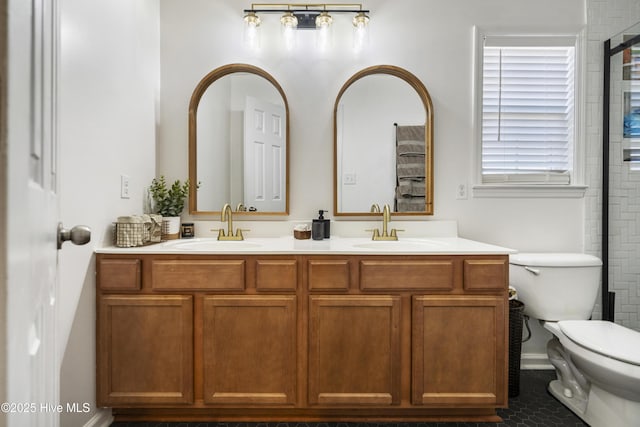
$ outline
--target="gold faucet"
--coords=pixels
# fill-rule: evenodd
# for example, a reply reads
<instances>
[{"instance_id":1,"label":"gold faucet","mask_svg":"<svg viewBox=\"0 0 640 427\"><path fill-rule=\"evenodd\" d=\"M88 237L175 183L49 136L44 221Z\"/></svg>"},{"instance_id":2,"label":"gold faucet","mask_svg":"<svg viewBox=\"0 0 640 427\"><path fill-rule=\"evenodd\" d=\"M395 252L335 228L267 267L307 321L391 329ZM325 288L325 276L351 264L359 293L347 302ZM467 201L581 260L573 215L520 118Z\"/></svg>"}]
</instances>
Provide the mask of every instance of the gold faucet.
<instances>
[{"instance_id":1,"label":"gold faucet","mask_svg":"<svg viewBox=\"0 0 640 427\"><path fill-rule=\"evenodd\" d=\"M227 222L227 232L226 236L223 228L219 229L218 240L229 241L235 241L244 240L241 228L237 229L234 236L233 227L232 210L230 204L226 203L223 208L221 212L221 222Z\"/></svg>"},{"instance_id":2,"label":"gold faucet","mask_svg":"<svg viewBox=\"0 0 640 427\"><path fill-rule=\"evenodd\" d=\"M379 205L377 203L373 203L370 209L371 214L372 213L381 213L381 211Z\"/></svg>"},{"instance_id":3,"label":"gold faucet","mask_svg":"<svg viewBox=\"0 0 640 427\"><path fill-rule=\"evenodd\" d=\"M241 201L237 206L236 208L236 212L246 212L247 208L245 206Z\"/></svg>"},{"instance_id":4,"label":"gold faucet","mask_svg":"<svg viewBox=\"0 0 640 427\"><path fill-rule=\"evenodd\" d=\"M382 215L383 217L383 222L382 233L377 229L373 229L372 240L377 241L398 241L397 231L404 231L402 230L391 229L390 234L388 231L388 225L390 221L391 217L390 208L388 204L384 204ZM371 210L374 212L374 206L378 205L374 205ZM379 207L378 210L379 213Z\"/></svg>"}]
</instances>

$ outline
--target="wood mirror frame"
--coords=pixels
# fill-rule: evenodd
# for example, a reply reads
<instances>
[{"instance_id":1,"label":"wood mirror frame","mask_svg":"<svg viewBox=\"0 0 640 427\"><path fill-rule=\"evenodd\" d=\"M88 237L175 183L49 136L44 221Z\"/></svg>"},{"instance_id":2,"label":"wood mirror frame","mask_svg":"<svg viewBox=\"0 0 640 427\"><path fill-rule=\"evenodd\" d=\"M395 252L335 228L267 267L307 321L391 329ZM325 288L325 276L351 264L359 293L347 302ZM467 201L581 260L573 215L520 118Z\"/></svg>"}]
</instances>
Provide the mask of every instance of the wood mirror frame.
<instances>
[{"instance_id":1,"label":"wood mirror frame","mask_svg":"<svg viewBox=\"0 0 640 427\"><path fill-rule=\"evenodd\" d=\"M209 73L198 83L191 96L188 113L189 127L188 143L189 149L189 213L195 215L207 215L220 214L220 211L199 211L197 207L198 178L197 171L197 112L200 101L207 89L216 81L225 76L235 73L246 73L255 75L263 78L270 82L281 95L285 113L285 124L284 128L286 133L285 148L285 211L270 212L264 211L244 211L234 212L234 214L247 215L289 215L289 153L290 149L289 114L289 109L286 96L281 86L271 75L261 68L247 64L234 63L225 65L215 69Z\"/></svg>"},{"instance_id":2,"label":"wood mirror frame","mask_svg":"<svg viewBox=\"0 0 640 427\"><path fill-rule=\"evenodd\" d=\"M434 210L433 201L433 108L430 96L425 86L417 77L408 71L399 67L390 65L379 65L366 68L358 72L348 79L338 93L334 107L334 216L367 216L380 215L379 213L363 212L341 212L338 208L338 193L340 181L338 174L338 107L343 96L352 84L365 77L378 74L384 74L397 77L405 81L415 90L425 109L425 210L410 212L391 212L395 216L433 215Z\"/></svg>"}]
</instances>

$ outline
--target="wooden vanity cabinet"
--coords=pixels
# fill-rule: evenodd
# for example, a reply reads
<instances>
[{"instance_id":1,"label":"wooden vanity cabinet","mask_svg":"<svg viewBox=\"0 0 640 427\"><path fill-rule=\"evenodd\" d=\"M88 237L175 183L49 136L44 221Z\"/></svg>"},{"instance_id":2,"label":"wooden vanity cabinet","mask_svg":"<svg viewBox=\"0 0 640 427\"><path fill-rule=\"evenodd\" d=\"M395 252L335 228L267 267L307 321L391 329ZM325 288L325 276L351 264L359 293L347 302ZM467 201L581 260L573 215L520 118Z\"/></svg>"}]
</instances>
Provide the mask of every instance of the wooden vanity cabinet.
<instances>
[{"instance_id":1,"label":"wooden vanity cabinet","mask_svg":"<svg viewBox=\"0 0 640 427\"><path fill-rule=\"evenodd\" d=\"M436 420L498 421L495 408L507 406L507 393L508 255L414 255L410 256L364 255L145 255L97 254L98 357L97 378L98 406L112 406L116 420L229 420L260 421Z\"/></svg>"}]
</instances>

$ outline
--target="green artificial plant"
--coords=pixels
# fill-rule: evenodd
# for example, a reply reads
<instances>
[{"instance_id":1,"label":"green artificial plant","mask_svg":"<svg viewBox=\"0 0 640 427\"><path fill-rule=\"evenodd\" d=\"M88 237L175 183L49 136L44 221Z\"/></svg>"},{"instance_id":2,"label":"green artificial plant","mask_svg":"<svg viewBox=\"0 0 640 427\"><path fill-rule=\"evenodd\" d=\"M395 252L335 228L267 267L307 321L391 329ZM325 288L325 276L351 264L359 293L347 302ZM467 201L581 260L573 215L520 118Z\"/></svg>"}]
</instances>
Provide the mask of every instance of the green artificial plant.
<instances>
[{"instance_id":1,"label":"green artificial plant","mask_svg":"<svg viewBox=\"0 0 640 427\"><path fill-rule=\"evenodd\" d=\"M184 207L184 203L185 199L188 195L189 189L189 179L182 184L180 180L176 180L168 189L165 177L161 176L160 178L154 178L149 189L154 201L154 211L164 217L176 217L180 215Z\"/></svg>"}]
</instances>

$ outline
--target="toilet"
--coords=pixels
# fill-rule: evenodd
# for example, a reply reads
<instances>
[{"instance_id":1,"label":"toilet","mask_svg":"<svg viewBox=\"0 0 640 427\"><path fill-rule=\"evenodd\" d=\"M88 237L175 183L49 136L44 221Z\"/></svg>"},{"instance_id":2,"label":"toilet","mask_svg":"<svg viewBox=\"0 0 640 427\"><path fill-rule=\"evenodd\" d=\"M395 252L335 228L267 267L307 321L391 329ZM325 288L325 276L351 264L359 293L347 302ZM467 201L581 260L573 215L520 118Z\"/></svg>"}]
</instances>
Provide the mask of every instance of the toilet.
<instances>
[{"instance_id":1,"label":"toilet","mask_svg":"<svg viewBox=\"0 0 640 427\"><path fill-rule=\"evenodd\" d=\"M510 285L516 289L519 300L525 304L524 314L540 320L544 327L554 335L547 345L547 352L550 362L556 370L557 378L548 385L549 392L592 427L606 426L627 427L640 425L640 333L609 321L588 320L597 300L602 262L598 258L584 254L560 253L520 253L510 255Z\"/></svg>"}]
</instances>

